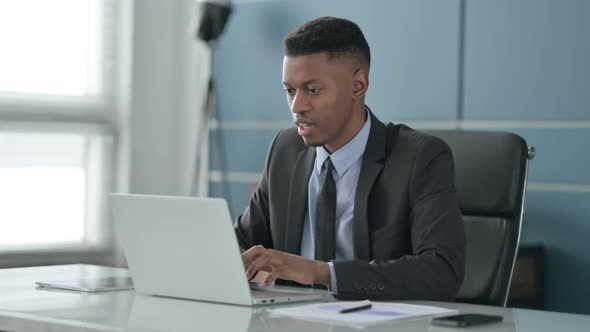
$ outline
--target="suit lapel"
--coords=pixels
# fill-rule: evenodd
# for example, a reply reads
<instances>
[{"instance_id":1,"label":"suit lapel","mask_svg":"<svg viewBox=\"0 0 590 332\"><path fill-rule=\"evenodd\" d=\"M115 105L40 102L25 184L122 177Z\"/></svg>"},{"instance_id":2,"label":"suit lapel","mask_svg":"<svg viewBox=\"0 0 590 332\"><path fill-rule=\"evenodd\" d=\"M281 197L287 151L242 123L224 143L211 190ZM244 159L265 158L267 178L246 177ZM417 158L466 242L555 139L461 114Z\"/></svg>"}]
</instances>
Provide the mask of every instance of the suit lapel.
<instances>
[{"instance_id":1,"label":"suit lapel","mask_svg":"<svg viewBox=\"0 0 590 332\"><path fill-rule=\"evenodd\" d=\"M301 242L304 223L307 210L308 190L308 184L315 159L315 148L307 148L299 153L292 175L290 185L290 190L288 202L287 219L286 250L290 253L300 255Z\"/></svg>"},{"instance_id":2,"label":"suit lapel","mask_svg":"<svg viewBox=\"0 0 590 332\"><path fill-rule=\"evenodd\" d=\"M358 181L353 214L353 243L355 258L361 260L370 261L370 255L368 221L367 208L368 210L368 197L372 187L377 177L383 169L383 160L385 157L386 128L384 124L377 119L372 113L369 113L371 117L371 129L363 157Z\"/></svg>"}]
</instances>

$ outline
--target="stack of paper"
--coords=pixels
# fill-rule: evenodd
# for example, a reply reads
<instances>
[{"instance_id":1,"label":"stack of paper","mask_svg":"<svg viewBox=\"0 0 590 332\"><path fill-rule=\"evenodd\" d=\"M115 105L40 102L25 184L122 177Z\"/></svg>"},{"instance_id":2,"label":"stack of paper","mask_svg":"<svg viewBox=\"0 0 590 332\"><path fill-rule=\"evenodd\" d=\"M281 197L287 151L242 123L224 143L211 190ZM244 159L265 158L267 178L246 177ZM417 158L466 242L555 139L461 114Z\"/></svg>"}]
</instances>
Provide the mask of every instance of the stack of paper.
<instances>
[{"instance_id":1,"label":"stack of paper","mask_svg":"<svg viewBox=\"0 0 590 332\"><path fill-rule=\"evenodd\" d=\"M301 319L328 321L334 323L342 323L349 326L357 326L370 325L387 321L401 319L413 318L425 316L436 316L454 313L458 311L431 306L415 305L400 303L385 303L365 301L359 302L335 302L315 304L284 308L272 310L273 314L281 315ZM372 305L370 309L348 313L340 313L341 310L353 307L357 307L367 303Z\"/></svg>"}]
</instances>

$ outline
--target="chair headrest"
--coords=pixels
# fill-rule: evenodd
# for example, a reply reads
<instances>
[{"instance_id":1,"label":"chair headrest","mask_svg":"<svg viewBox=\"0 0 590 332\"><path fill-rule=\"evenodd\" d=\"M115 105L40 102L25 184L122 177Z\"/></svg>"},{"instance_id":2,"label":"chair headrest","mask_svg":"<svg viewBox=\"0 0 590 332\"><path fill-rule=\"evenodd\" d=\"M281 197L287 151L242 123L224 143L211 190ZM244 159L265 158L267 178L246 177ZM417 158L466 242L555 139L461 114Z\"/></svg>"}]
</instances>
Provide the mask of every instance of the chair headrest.
<instances>
[{"instance_id":1,"label":"chair headrest","mask_svg":"<svg viewBox=\"0 0 590 332\"><path fill-rule=\"evenodd\" d=\"M425 132L442 139L448 144L453 154L455 166L455 182L459 197L462 213L476 215L501 216L509 217L519 213L526 179L526 172L528 147L526 141L521 137L513 133L490 131L441 130L427 130Z\"/></svg>"}]
</instances>

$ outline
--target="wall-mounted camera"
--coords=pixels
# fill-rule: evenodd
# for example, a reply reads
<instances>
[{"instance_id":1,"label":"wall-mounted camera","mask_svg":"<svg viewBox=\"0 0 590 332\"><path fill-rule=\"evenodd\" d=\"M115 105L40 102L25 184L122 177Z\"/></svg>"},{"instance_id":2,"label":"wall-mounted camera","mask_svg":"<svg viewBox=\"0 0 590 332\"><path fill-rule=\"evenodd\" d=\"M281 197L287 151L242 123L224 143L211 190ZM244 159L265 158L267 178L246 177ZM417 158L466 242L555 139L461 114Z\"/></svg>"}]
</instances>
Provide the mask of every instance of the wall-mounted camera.
<instances>
[{"instance_id":1,"label":"wall-mounted camera","mask_svg":"<svg viewBox=\"0 0 590 332\"><path fill-rule=\"evenodd\" d=\"M203 1L199 1L200 5L199 9L201 14L200 24L198 28L197 37L202 40L208 43L215 42L222 33L230 15L232 10L230 3L224 2Z\"/></svg>"}]
</instances>

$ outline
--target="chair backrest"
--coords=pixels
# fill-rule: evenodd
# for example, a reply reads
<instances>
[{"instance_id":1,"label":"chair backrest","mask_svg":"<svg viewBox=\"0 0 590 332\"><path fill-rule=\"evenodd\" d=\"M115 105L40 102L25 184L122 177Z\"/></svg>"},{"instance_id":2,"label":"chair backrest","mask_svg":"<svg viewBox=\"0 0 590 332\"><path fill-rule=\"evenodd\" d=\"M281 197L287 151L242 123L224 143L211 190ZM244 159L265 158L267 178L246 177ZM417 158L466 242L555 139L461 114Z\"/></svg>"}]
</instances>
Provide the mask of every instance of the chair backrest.
<instances>
[{"instance_id":1,"label":"chair backrest","mask_svg":"<svg viewBox=\"0 0 590 332\"><path fill-rule=\"evenodd\" d=\"M467 241L465 278L456 301L502 306L506 305L511 278L517 253L524 210L529 154L529 148L524 138L512 133L483 131L445 130L429 130L425 132L442 139L448 144L454 156L455 168L455 182L464 222Z\"/></svg>"}]
</instances>

